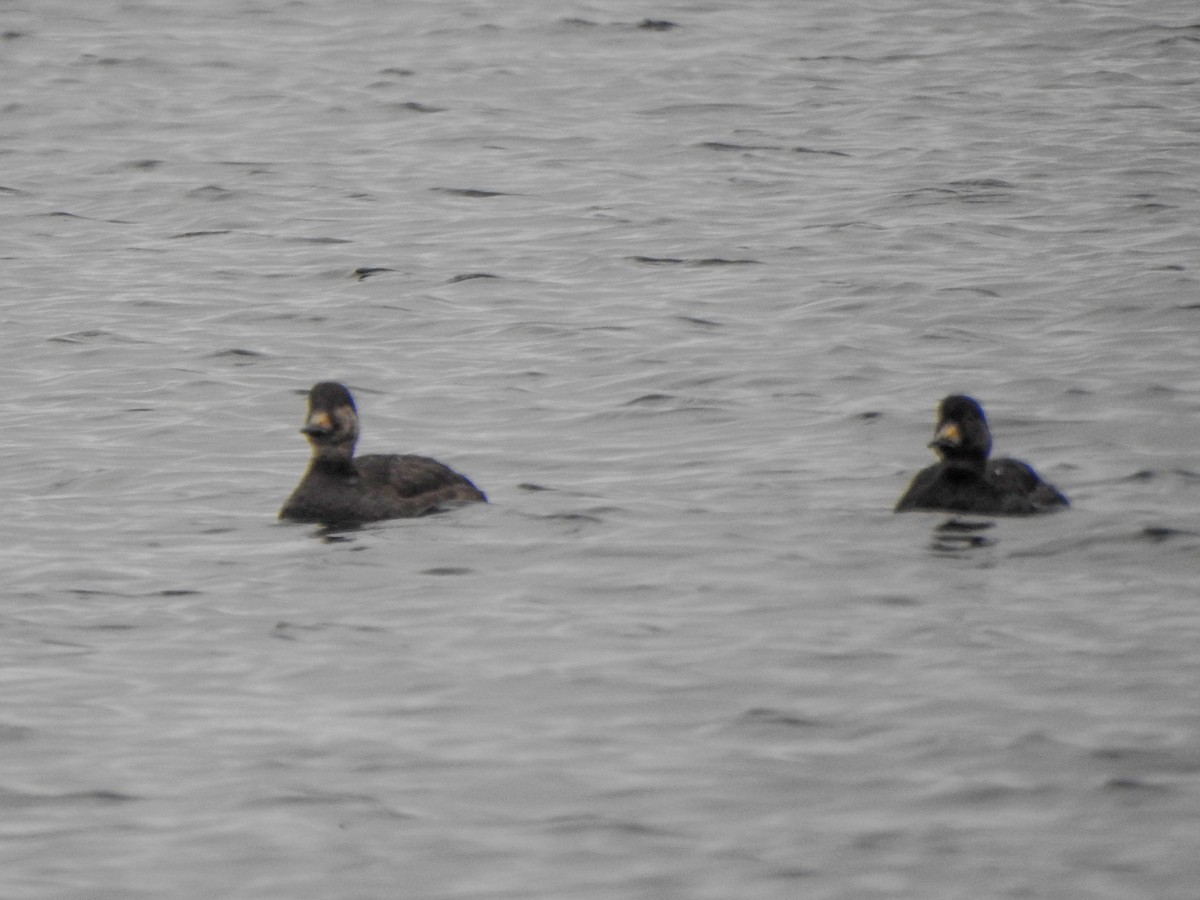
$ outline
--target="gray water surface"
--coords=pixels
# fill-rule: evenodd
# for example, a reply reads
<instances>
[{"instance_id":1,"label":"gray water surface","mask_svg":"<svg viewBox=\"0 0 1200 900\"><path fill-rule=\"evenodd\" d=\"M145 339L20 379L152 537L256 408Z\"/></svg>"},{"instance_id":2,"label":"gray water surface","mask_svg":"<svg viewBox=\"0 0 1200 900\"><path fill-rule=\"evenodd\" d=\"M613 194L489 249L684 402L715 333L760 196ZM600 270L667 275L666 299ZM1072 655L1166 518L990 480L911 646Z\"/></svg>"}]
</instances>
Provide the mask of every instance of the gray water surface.
<instances>
[{"instance_id":1,"label":"gray water surface","mask_svg":"<svg viewBox=\"0 0 1200 900\"><path fill-rule=\"evenodd\" d=\"M1196 442L1200 394L1200 15L1193 2L878 2L608 3L16 0L0 8L1 421L0 854L4 900L120 898L679 898L1187 898L1200 882L1200 473ZM351 385L363 418L363 451L432 454L476 480L492 504L335 534L274 520L307 462L300 427L306 388L327 378ZM958 390L979 396L990 413L998 451L1028 459L1074 501L1068 513L946 529L945 515L890 513L911 475L927 463L936 400Z\"/></svg>"}]
</instances>

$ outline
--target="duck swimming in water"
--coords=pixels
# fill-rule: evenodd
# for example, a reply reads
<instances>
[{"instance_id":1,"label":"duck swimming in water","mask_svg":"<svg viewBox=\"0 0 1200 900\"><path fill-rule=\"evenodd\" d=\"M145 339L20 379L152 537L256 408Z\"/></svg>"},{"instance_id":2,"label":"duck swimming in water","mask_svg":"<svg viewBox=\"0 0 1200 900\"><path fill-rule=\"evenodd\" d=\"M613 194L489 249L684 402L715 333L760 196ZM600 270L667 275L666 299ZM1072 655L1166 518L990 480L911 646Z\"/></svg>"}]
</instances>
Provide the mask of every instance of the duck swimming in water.
<instances>
[{"instance_id":1,"label":"duck swimming in water","mask_svg":"<svg viewBox=\"0 0 1200 900\"><path fill-rule=\"evenodd\" d=\"M312 387L308 396L308 414L301 432L306 436L313 452L308 470L279 513L279 518L330 525L349 525L379 520L426 515L450 504L465 502L486 502L486 496L470 480L434 459L413 455L353 455L359 432L356 405L347 387L335 382L321 382Z\"/></svg>"},{"instance_id":2,"label":"duck swimming in water","mask_svg":"<svg viewBox=\"0 0 1200 900\"><path fill-rule=\"evenodd\" d=\"M987 420L979 403L970 396L952 395L943 399L939 406L934 438L930 445L942 460L919 472L896 505L895 511L934 510L980 514L1025 515L1053 511L1069 506L1068 499L1052 485L1042 479L1030 465L1018 460L1003 458L989 460L992 442Z\"/></svg>"}]
</instances>

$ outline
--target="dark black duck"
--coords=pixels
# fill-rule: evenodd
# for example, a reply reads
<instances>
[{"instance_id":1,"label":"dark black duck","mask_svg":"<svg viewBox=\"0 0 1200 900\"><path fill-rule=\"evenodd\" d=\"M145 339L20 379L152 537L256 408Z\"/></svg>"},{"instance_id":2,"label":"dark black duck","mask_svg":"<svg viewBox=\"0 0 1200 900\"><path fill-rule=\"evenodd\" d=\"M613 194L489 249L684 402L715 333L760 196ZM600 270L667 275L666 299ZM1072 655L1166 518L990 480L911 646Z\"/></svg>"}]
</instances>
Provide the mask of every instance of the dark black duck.
<instances>
[{"instance_id":1,"label":"dark black duck","mask_svg":"<svg viewBox=\"0 0 1200 900\"><path fill-rule=\"evenodd\" d=\"M346 387L333 381L316 384L309 392L307 417L302 431L312 448L312 457L308 470L279 513L280 518L331 525L347 525L393 518L422 516L450 504L475 501L486 502L486 496L470 480L434 459L421 456L372 454L356 457L353 452L359 435L358 418L354 400Z\"/></svg>"},{"instance_id":2,"label":"dark black duck","mask_svg":"<svg viewBox=\"0 0 1200 900\"><path fill-rule=\"evenodd\" d=\"M918 473L896 505L895 511L932 510L980 514L1025 515L1054 511L1069 506L1068 499L1052 485L1044 481L1028 463L1008 458L989 459L992 441L985 415L978 402L968 396L950 395L940 402L934 440L929 444L942 460Z\"/></svg>"}]
</instances>

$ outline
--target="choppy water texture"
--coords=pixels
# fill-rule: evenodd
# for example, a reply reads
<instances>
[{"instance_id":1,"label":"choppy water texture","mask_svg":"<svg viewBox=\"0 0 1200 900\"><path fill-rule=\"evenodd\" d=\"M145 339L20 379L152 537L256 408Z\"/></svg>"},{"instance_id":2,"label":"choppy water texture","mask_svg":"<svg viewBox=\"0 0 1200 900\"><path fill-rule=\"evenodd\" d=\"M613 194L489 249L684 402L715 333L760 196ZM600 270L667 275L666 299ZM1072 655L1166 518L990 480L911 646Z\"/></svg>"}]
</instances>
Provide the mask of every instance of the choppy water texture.
<instances>
[{"instance_id":1,"label":"choppy water texture","mask_svg":"<svg viewBox=\"0 0 1200 900\"><path fill-rule=\"evenodd\" d=\"M1200 882L1200 465L1196 440L1200 395L1200 13L1193 2L876 2L872 0L610 3L19 0L2 5L0 135L3 596L0 606L0 864L3 898L739 898L1190 898ZM353 386L364 421L363 450L432 454L477 480L493 504L332 535L273 519L304 467L303 391L322 378ZM1074 501L1066 514L946 528L944 516L889 512L909 477L925 463L936 400L955 390L978 395L991 415L998 451L1028 459Z\"/></svg>"}]
</instances>

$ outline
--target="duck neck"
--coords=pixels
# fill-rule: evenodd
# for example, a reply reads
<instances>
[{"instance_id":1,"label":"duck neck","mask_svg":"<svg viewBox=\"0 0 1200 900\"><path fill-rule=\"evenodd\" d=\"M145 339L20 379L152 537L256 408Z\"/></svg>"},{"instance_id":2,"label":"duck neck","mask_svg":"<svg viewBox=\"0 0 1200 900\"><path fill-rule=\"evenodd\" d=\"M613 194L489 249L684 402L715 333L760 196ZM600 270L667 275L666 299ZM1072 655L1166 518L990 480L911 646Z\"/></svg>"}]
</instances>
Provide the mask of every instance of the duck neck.
<instances>
[{"instance_id":1,"label":"duck neck","mask_svg":"<svg viewBox=\"0 0 1200 900\"><path fill-rule=\"evenodd\" d=\"M330 475L342 477L355 474L353 459L354 443L332 445L314 445L310 469Z\"/></svg>"},{"instance_id":2,"label":"duck neck","mask_svg":"<svg viewBox=\"0 0 1200 900\"><path fill-rule=\"evenodd\" d=\"M953 468L982 474L986 471L987 459L986 455L971 453L943 453L943 460L945 464Z\"/></svg>"}]
</instances>

